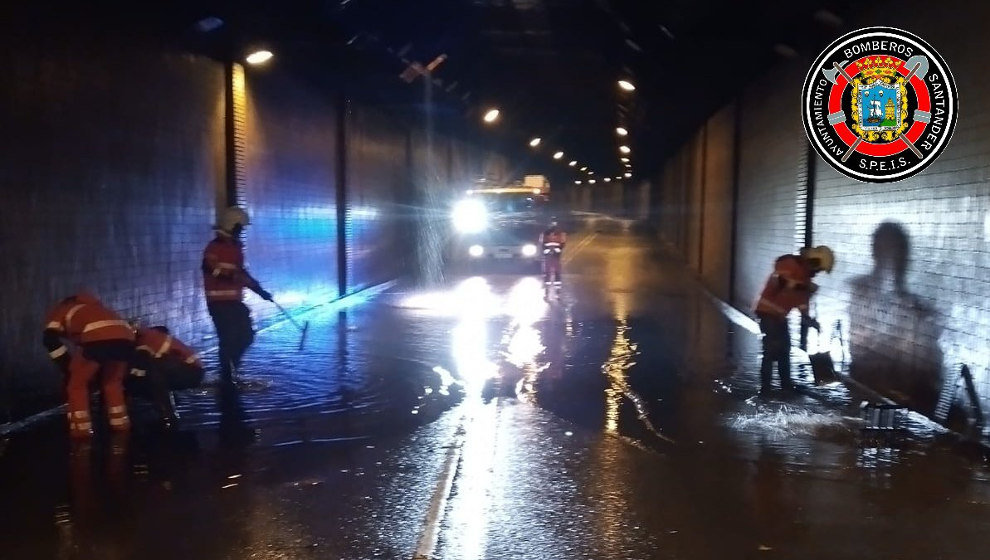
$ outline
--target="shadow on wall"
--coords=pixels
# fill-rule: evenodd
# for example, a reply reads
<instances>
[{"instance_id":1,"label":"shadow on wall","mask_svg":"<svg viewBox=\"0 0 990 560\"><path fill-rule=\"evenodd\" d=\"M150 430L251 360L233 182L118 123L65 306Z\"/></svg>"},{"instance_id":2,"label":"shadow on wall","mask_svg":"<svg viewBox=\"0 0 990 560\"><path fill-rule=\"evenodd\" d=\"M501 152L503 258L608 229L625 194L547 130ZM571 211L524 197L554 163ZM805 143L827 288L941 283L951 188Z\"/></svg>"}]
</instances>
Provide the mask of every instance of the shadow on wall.
<instances>
[{"instance_id":1,"label":"shadow on wall","mask_svg":"<svg viewBox=\"0 0 990 560\"><path fill-rule=\"evenodd\" d=\"M897 222L887 221L880 224L873 233L872 252L874 263L872 272L851 280L851 295L849 315L850 376L879 392L922 413L931 414L934 410L942 383L942 352L938 344L940 330L934 309L919 297L909 291L906 280L910 257L910 239L904 227Z\"/></svg>"}]
</instances>

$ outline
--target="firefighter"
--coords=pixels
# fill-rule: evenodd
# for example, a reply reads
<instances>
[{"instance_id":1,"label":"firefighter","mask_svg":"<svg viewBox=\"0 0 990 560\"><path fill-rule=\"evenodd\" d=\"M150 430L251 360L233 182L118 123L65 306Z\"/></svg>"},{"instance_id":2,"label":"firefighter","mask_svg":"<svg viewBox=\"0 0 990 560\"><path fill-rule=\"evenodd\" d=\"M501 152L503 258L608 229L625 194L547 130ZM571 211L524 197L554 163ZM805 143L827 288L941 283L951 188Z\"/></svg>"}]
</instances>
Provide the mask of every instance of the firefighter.
<instances>
[{"instance_id":1,"label":"firefighter","mask_svg":"<svg viewBox=\"0 0 990 560\"><path fill-rule=\"evenodd\" d=\"M111 431L126 432L131 428L122 385L134 350L135 336L130 324L104 305L93 294L81 293L61 300L48 315L43 334L43 342L52 360L56 362L64 374L67 394L69 433L72 438L88 438L92 435L89 384L99 373L107 417Z\"/></svg>"},{"instance_id":2,"label":"firefighter","mask_svg":"<svg viewBox=\"0 0 990 560\"><path fill-rule=\"evenodd\" d=\"M755 311L763 334L763 354L761 366L761 393L772 389L772 367L776 362L782 390L793 390L790 373L790 336L787 320L787 316L791 310L797 308L801 314L802 327L820 329L818 322L809 316L809 301L817 287L811 280L819 272L824 271L830 273L834 264L833 252L826 246L802 248L798 255L783 255L776 260L773 274L769 277L757 303Z\"/></svg>"},{"instance_id":3,"label":"firefighter","mask_svg":"<svg viewBox=\"0 0 990 560\"><path fill-rule=\"evenodd\" d=\"M566 235L559 227L558 220L554 217L551 218L549 228L543 232L540 237L540 244L543 254L543 268L545 285L550 286L561 286L561 257L566 244Z\"/></svg>"},{"instance_id":4,"label":"firefighter","mask_svg":"<svg viewBox=\"0 0 990 560\"><path fill-rule=\"evenodd\" d=\"M272 295L261 287L245 268L243 248L240 238L244 228L250 223L247 213L241 208L235 206L224 209L216 229L216 236L205 248L202 265L205 293L208 310L214 323L219 341L219 356L221 368L221 379L230 381L234 372L239 368L242 357L255 338L248 307L242 302L244 288L250 289L267 301L272 301Z\"/></svg>"},{"instance_id":5,"label":"firefighter","mask_svg":"<svg viewBox=\"0 0 990 560\"><path fill-rule=\"evenodd\" d=\"M197 354L180 340L171 335L168 329L162 325L149 328L141 327L136 328L136 347L128 384L130 389L136 394L140 394L151 400L159 414L164 428L175 429L178 419L171 392L175 390L190 389L200 385L204 376L204 368Z\"/></svg>"}]
</instances>

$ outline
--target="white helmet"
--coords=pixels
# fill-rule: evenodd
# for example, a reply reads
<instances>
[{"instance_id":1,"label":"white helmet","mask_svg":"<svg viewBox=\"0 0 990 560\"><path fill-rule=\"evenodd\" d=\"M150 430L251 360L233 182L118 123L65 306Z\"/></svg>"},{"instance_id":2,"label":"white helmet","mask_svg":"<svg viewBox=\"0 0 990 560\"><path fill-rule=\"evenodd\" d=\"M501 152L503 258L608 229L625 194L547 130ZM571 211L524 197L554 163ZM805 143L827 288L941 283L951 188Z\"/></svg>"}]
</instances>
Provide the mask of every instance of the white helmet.
<instances>
[{"instance_id":1,"label":"white helmet","mask_svg":"<svg viewBox=\"0 0 990 560\"><path fill-rule=\"evenodd\" d=\"M834 255L832 251L828 246L821 245L814 247L806 247L801 249L800 254L804 259L808 260L813 268L817 271L823 271L830 273L834 265Z\"/></svg>"},{"instance_id":2,"label":"white helmet","mask_svg":"<svg viewBox=\"0 0 990 560\"><path fill-rule=\"evenodd\" d=\"M235 226L240 224L243 228L251 224L248 214L241 208L234 205L223 210L217 228L218 229L227 233L232 233Z\"/></svg>"}]
</instances>

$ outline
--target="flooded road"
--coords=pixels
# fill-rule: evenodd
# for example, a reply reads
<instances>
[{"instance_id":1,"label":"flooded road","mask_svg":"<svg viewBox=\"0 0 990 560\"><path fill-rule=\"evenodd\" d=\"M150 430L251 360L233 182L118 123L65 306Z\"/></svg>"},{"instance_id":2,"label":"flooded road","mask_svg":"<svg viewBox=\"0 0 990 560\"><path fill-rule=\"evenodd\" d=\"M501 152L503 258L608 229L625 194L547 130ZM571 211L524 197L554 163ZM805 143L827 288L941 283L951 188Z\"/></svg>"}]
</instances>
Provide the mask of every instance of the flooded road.
<instances>
[{"instance_id":1,"label":"flooded road","mask_svg":"<svg viewBox=\"0 0 990 560\"><path fill-rule=\"evenodd\" d=\"M288 324L260 333L237 386L214 383L179 396L184 432L169 439L141 429L128 442L98 438L89 448L68 445L59 417L9 436L0 455L0 494L6 519L0 531L3 558L412 558L417 555L441 558L911 558L984 559L990 546L990 472L980 452L959 445L921 420L905 418L898 436L868 430L859 413L863 395L841 386L816 388L799 372L800 393L757 398L759 345L756 336L728 320L680 269L629 232L588 230L574 235L565 266L565 285L559 297L547 302L537 278L498 273L458 276L432 291L397 285L374 299L345 308L312 312L306 347L298 351L299 333Z\"/></svg>"}]
</instances>

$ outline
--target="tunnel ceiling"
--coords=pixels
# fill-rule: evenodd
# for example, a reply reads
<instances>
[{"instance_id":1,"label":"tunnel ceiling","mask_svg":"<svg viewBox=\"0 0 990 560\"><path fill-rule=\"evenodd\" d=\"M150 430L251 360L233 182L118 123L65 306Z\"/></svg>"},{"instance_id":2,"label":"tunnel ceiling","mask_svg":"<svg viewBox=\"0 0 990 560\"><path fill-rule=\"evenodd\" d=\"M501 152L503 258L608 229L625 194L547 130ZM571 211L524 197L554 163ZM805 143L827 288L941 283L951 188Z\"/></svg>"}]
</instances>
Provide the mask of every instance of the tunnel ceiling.
<instances>
[{"instance_id":1,"label":"tunnel ceiling","mask_svg":"<svg viewBox=\"0 0 990 560\"><path fill-rule=\"evenodd\" d=\"M736 0L289 0L280 1L177 0L142 4L144 9L107 7L101 19L140 19L167 35L180 36L200 50L244 50L255 44L271 45L280 65L315 80L348 84L353 92L372 89L402 105L423 107L424 77L414 75L408 84L398 76L413 62L428 64L441 54L447 57L432 73L432 95L437 115L526 160L530 167L562 165L573 158L604 175L621 172L616 126L628 128L632 162L638 174L649 173L709 115L780 58L814 57L818 48L845 29L850 1ZM497 126L484 126L480 118L487 107L498 107L503 115ZM221 19L224 25L212 31L195 30L196 23L209 15ZM637 91L624 94L616 85L619 78L634 82ZM562 163L553 163L549 155L557 148L567 153ZM537 135L545 142L537 153L526 142ZM350 74L340 75L340 66L349 66Z\"/></svg>"}]
</instances>

